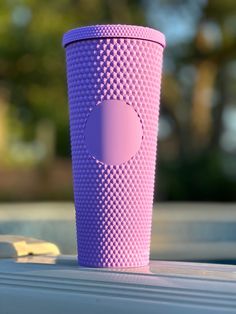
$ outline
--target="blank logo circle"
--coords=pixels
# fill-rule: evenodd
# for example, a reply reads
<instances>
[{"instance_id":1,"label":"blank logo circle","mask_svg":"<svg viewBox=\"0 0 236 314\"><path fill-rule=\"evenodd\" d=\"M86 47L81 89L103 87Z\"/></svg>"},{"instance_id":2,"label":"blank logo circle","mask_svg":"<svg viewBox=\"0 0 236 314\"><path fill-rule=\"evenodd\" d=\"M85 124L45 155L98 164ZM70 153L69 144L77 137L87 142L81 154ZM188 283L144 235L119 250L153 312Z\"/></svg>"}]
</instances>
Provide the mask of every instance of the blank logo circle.
<instances>
[{"instance_id":1,"label":"blank logo circle","mask_svg":"<svg viewBox=\"0 0 236 314\"><path fill-rule=\"evenodd\" d=\"M85 143L90 154L96 159L108 165L118 165L126 162L136 154L140 147L142 140L142 124L137 113L133 108L133 107L120 100L105 100L95 107L91 112L87 120L85 130Z\"/></svg>"}]
</instances>

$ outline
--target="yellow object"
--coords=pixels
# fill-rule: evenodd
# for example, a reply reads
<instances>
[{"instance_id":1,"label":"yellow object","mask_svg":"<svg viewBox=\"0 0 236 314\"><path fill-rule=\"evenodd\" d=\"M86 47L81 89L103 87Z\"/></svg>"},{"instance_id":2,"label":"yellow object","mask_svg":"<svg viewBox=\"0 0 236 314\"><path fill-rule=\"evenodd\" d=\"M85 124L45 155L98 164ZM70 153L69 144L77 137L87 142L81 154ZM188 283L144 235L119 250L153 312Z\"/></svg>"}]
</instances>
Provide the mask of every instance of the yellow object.
<instances>
[{"instance_id":1,"label":"yellow object","mask_svg":"<svg viewBox=\"0 0 236 314\"><path fill-rule=\"evenodd\" d=\"M0 235L0 258L14 258L22 256L35 255L57 255L61 254L59 249L55 244L41 240L26 237L22 236L8 235Z\"/></svg>"}]
</instances>

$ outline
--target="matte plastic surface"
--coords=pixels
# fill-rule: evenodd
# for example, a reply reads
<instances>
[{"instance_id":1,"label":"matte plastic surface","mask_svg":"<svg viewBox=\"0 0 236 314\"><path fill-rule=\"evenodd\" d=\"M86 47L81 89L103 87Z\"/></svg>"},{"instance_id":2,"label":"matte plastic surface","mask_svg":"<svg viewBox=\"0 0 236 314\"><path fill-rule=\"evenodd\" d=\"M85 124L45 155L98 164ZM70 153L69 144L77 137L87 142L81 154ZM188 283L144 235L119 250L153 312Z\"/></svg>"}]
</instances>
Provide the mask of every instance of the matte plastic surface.
<instances>
[{"instance_id":1,"label":"matte plastic surface","mask_svg":"<svg viewBox=\"0 0 236 314\"><path fill-rule=\"evenodd\" d=\"M142 124L138 115L135 111L132 106L128 105L124 102L119 100L106 100L94 108L89 117L86 124L85 135L85 141L89 152L93 157L102 162L109 165L118 165L127 161L136 154L140 147L142 140Z\"/></svg>"},{"instance_id":2,"label":"matte plastic surface","mask_svg":"<svg viewBox=\"0 0 236 314\"><path fill-rule=\"evenodd\" d=\"M162 64L163 47L155 42L137 39L119 38L102 38L74 42L66 46L68 88L70 108L70 119L74 189L78 238L78 256L80 265L95 267L122 267L147 265L149 261L151 227L157 139L159 107L159 100ZM90 154L85 138L86 132L86 124L94 109L106 100L120 100L133 107L141 121L143 132L140 147L136 153L127 161L117 165L113 165L102 162ZM97 134L99 143L103 142L101 135Z\"/></svg>"},{"instance_id":3,"label":"matte plastic surface","mask_svg":"<svg viewBox=\"0 0 236 314\"><path fill-rule=\"evenodd\" d=\"M95 25L76 28L69 31L64 35L63 40L63 47L70 43L75 41L87 39L98 38L130 38L139 39L153 41L158 43L165 47L165 36L160 32L154 29L147 27L131 25L125 25L119 24L115 25L106 25Z\"/></svg>"}]
</instances>

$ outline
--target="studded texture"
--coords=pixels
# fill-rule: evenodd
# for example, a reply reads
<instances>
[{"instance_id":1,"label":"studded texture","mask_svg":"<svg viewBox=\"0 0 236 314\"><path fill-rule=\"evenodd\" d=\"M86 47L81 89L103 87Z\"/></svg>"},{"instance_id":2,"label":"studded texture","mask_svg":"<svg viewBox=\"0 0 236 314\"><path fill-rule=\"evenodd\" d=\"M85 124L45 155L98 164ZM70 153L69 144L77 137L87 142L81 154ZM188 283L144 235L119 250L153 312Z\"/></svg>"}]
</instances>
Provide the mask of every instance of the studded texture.
<instances>
[{"instance_id":1,"label":"studded texture","mask_svg":"<svg viewBox=\"0 0 236 314\"><path fill-rule=\"evenodd\" d=\"M70 119L74 189L78 242L78 248L79 264L84 266L99 267L118 267L139 266L148 264L149 258L154 183L159 107L159 100L163 47L156 43L144 40L123 38L103 38L74 42L66 46L68 88L70 108ZM84 138L84 133L86 122L93 108L102 101L111 99L122 100L133 107L141 119L143 128L143 139L139 150L134 157L121 165L107 165L95 159L88 153Z\"/></svg>"},{"instance_id":2,"label":"studded texture","mask_svg":"<svg viewBox=\"0 0 236 314\"><path fill-rule=\"evenodd\" d=\"M105 25L95 25L83 27L76 28L69 31L63 36L63 47L70 43L75 41L87 39L98 38L104 38L102 37L111 38L113 37L118 38L127 38L131 39L132 38L137 39L148 40L156 42L160 44L165 48L165 36L160 32L154 29L147 27L131 25L112 24L112 25L107 24Z\"/></svg>"}]
</instances>

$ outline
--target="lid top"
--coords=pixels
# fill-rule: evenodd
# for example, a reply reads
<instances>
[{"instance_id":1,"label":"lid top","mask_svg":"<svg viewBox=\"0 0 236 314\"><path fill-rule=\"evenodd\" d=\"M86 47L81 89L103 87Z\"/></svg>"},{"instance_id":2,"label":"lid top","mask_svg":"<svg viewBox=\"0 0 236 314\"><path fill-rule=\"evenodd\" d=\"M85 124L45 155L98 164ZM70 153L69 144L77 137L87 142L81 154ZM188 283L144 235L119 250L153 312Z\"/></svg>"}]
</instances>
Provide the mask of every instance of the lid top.
<instances>
[{"instance_id":1,"label":"lid top","mask_svg":"<svg viewBox=\"0 0 236 314\"><path fill-rule=\"evenodd\" d=\"M133 25L111 24L112 25L106 24L108 25L96 25L81 27L70 30L64 34L62 43L65 48L69 44L73 42L87 39L100 38L130 38L146 40L152 41L156 42L165 47L165 36L160 32L152 28L140 26Z\"/></svg>"}]
</instances>

